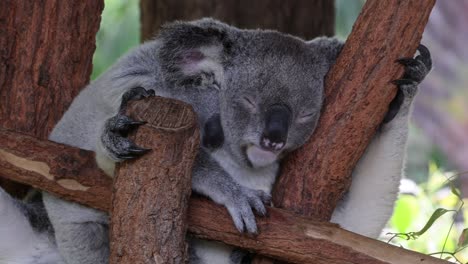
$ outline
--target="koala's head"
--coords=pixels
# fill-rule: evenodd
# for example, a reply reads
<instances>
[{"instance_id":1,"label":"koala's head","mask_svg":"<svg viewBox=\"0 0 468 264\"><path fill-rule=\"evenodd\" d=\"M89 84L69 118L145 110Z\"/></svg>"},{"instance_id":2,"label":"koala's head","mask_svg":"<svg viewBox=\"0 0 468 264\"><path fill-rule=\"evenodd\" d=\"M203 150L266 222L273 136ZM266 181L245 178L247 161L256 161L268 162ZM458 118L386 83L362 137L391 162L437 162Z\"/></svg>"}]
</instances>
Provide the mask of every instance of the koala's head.
<instances>
[{"instance_id":1,"label":"koala's head","mask_svg":"<svg viewBox=\"0 0 468 264\"><path fill-rule=\"evenodd\" d=\"M165 38L172 40L172 50L166 52L171 60L166 62L165 74L175 86L189 86L195 89L210 85L220 89L219 97L221 121L225 139L224 146L238 164L256 167L263 167L275 163L287 153L303 145L312 134L319 118L323 99L323 87L324 77L329 67L327 59L313 44L291 36L273 31L251 30L240 30L209 19L188 23L178 23L168 27Z\"/></svg>"}]
</instances>

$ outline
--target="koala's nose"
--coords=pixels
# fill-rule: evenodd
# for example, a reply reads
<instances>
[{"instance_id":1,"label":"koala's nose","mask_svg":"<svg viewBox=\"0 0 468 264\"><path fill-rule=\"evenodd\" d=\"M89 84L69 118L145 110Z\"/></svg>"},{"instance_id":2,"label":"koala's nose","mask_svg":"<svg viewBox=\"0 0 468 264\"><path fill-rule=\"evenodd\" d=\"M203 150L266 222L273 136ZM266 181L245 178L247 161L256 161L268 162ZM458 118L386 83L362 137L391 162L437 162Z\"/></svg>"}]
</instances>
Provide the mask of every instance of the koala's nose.
<instances>
[{"instance_id":1,"label":"koala's nose","mask_svg":"<svg viewBox=\"0 0 468 264\"><path fill-rule=\"evenodd\" d=\"M285 105L281 104L276 104L271 106L270 106L266 113L265 123L265 127L260 142L261 147L265 149L273 151L277 151L282 149L286 143L288 132L289 127L291 119L291 112L289 108Z\"/></svg>"}]
</instances>

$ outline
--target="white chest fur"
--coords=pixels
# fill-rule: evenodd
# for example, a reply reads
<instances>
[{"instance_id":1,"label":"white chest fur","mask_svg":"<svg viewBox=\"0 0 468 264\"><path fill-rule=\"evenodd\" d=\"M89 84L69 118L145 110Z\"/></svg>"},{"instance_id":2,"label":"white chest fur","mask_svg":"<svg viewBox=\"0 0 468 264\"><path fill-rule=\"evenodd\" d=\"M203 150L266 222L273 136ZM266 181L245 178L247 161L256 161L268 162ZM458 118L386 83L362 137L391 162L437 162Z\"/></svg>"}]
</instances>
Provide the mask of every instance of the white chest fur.
<instances>
[{"instance_id":1,"label":"white chest fur","mask_svg":"<svg viewBox=\"0 0 468 264\"><path fill-rule=\"evenodd\" d=\"M250 168L245 166L241 166L232 160L231 156L224 150L220 149L211 154L213 157L234 180L241 185L253 189L262 190L270 194L274 182L277 174L278 174L279 164L275 163L266 167L258 168Z\"/></svg>"}]
</instances>

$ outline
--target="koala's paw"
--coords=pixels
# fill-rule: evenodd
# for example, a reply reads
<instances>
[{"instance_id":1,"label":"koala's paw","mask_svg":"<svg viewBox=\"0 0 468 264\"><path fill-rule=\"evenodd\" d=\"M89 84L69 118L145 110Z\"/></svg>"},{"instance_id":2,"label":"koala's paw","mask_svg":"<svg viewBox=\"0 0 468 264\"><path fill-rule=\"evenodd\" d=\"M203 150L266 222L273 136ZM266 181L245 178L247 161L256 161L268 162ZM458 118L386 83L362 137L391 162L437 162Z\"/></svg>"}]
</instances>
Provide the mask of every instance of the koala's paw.
<instances>
[{"instance_id":1,"label":"koala's paw","mask_svg":"<svg viewBox=\"0 0 468 264\"><path fill-rule=\"evenodd\" d=\"M411 99L416 95L417 91L417 87L423 80L430 71L432 67L432 61L430 53L427 47L423 45L419 45L418 50L420 54L414 58L401 58L396 61L405 66L405 71L402 79L394 80L392 83L396 84L402 92L404 96Z\"/></svg>"},{"instance_id":2,"label":"koala's paw","mask_svg":"<svg viewBox=\"0 0 468 264\"><path fill-rule=\"evenodd\" d=\"M151 150L137 146L137 145L127 138L129 132L146 123L143 121L136 121L125 115L123 113L129 101L134 100L140 100L150 96L154 96L154 91L145 89L141 87L137 87L130 90L122 96L122 102L119 111L117 115L108 119L105 124L103 133L101 135L101 140L102 144L112 159L119 161L135 158L144 154Z\"/></svg>"},{"instance_id":3,"label":"koala's paw","mask_svg":"<svg viewBox=\"0 0 468 264\"><path fill-rule=\"evenodd\" d=\"M271 196L265 192L260 190L255 190L243 187L242 187L233 194L233 196L225 205L232 218L237 229L241 232L246 231L251 234L255 234L258 232L254 213L253 212L253 208L259 215L263 216L266 215L266 211L265 204L269 203L271 199Z\"/></svg>"},{"instance_id":4,"label":"koala's paw","mask_svg":"<svg viewBox=\"0 0 468 264\"><path fill-rule=\"evenodd\" d=\"M418 48L420 54L414 58L401 58L396 61L405 66L405 70L404 74L403 79L411 80L419 84L426 76L430 71L432 67L432 61L430 53L427 47L421 44Z\"/></svg>"},{"instance_id":5,"label":"koala's paw","mask_svg":"<svg viewBox=\"0 0 468 264\"><path fill-rule=\"evenodd\" d=\"M146 90L145 88L141 87L135 87L126 92L122 95L121 106L120 104L119 112L121 113L126 110L125 109L128 104L128 102L136 100L140 100L151 96L155 96L155 91L153 90Z\"/></svg>"},{"instance_id":6,"label":"koala's paw","mask_svg":"<svg viewBox=\"0 0 468 264\"><path fill-rule=\"evenodd\" d=\"M417 92L419 83L423 80L430 71L432 67L432 62L430 53L428 49L423 45L419 45L418 50L420 54L414 58L401 58L396 61L405 66L405 71L403 77L399 79L392 81L393 84L397 85L399 89L397 94L395 98L391 103L387 114L384 119L384 123L390 122L396 115L400 110L402 104L406 101L408 106L409 105Z\"/></svg>"}]
</instances>

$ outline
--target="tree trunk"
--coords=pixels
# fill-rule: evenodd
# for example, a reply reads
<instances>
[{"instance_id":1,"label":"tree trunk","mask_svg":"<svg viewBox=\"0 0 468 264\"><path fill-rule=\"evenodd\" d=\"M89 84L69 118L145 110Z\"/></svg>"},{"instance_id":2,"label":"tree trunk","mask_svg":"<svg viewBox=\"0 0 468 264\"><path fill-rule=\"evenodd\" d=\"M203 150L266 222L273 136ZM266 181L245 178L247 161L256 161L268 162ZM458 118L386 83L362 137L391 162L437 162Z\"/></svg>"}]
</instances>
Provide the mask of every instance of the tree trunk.
<instances>
[{"instance_id":1,"label":"tree trunk","mask_svg":"<svg viewBox=\"0 0 468 264\"><path fill-rule=\"evenodd\" d=\"M367 146L388 109L389 104L396 93L396 87L390 82L402 76L403 67L395 62L398 58L412 56L415 52L435 1L418 0L398 1L389 1L367 0L337 61L328 74L325 83L325 104L315 133L305 146L288 156L283 168L283 172L275 189L274 204L307 216L311 216L328 222L337 204L350 185L350 174Z\"/></svg>"},{"instance_id":2,"label":"tree trunk","mask_svg":"<svg viewBox=\"0 0 468 264\"><path fill-rule=\"evenodd\" d=\"M274 208L268 208L268 217L261 217L257 219L259 235L254 237L239 233L233 224L230 216L225 208L206 199L190 198L188 215L188 229L191 234L199 238L214 240L261 253L273 258L294 263L306 263L327 264L331 263L378 264L382 263L409 264L418 263L435 264L448 262L358 235L341 229L336 225L298 216L285 210ZM100 171L94 163L86 162L94 159L94 153L48 141L44 141L25 135L0 129L0 176L27 183L66 199L109 212L111 205L112 183L109 177ZM143 187L133 193L130 209L120 207L118 211L123 215L127 224L123 233L130 237L126 240L122 237L117 237L116 229L112 227L112 241L126 242L130 245L123 245L121 250L114 244L112 254L123 255L132 254L135 259L142 257L151 258L156 263L167 263L161 254L161 259L153 253L161 253L152 247L159 236L155 228L160 223L172 225L172 215L166 215L168 218L161 219L165 214L160 212L168 209L166 204L159 208L160 202L157 197L153 201L149 192L158 192L164 187L157 188L156 184L147 184L144 178L131 183L126 182L127 188ZM142 166L137 163L151 162L154 157L146 157L127 163L125 170L159 170L171 167L171 160L166 160L169 155L160 163ZM174 178L156 178L151 182L172 181L169 185L178 184ZM137 217L147 223L143 225L130 222L132 217ZM127 251L126 246L141 247L138 252ZM116 182L119 194L127 195L123 189ZM114 214L111 221L119 221L121 215ZM142 137L148 134L148 130L137 132ZM156 214L145 210L152 206ZM163 193L176 196L171 190ZM165 238L174 233L162 234ZM180 232L176 232L176 238L180 238ZM179 149L170 147L165 150L175 150ZM145 262L133 261L129 263L147 263ZM190 155L188 150L184 155ZM141 214L146 211L146 217ZM179 220L184 217L175 217ZM75 172L79 177L73 176Z\"/></svg>"},{"instance_id":3,"label":"tree trunk","mask_svg":"<svg viewBox=\"0 0 468 264\"><path fill-rule=\"evenodd\" d=\"M92 58L95 47L95 36L99 28L100 16L103 6L103 0L61 1L52 0L34 1L1 0L0 5L0 79L0 126L40 138L46 139L55 124L60 118L80 89L88 83L92 67ZM0 179L0 184L18 197L25 192L24 186L13 186Z\"/></svg>"},{"instance_id":4,"label":"tree trunk","mask_svg":"<svg viewBox=\"0 0 468 264\"><path fill-rule=\"evenodd\" d=\"M141 18L141 33L142 41L150 39L155 36L159 29L164 23L176 20L191 20L206 17L212 17L232 25L242 28L252 28L275 29L279 31L299 36L308 39L323 35L330 36L334 35L334 22L335 16L334 1L324 0L294 0L290 1L274 0L257 0L253 1L245 0L227 0L223 1L209 0L140 0Z\"/></svg>"},{"instance_id":5,"label":"tree trunk","mask_svg":"<svg viewBox=\"0 0 468 264\"><path fill-rule=\"evenodd\" d=\"M158 97L132 103L128 110L130 116L136 120L149 120L147 124L138 128L136 135L130 135L137 145L154 150L138 159L118 164L114 182L110 232L111 249L110 264L157 263L177 264L185 263L188 258L187 247L185 241L187 226L187 212L191 190L191 175L193 163L199 147L199 136L196 115L189 105L169 99Z\"/></svg>"}]
</instances>

